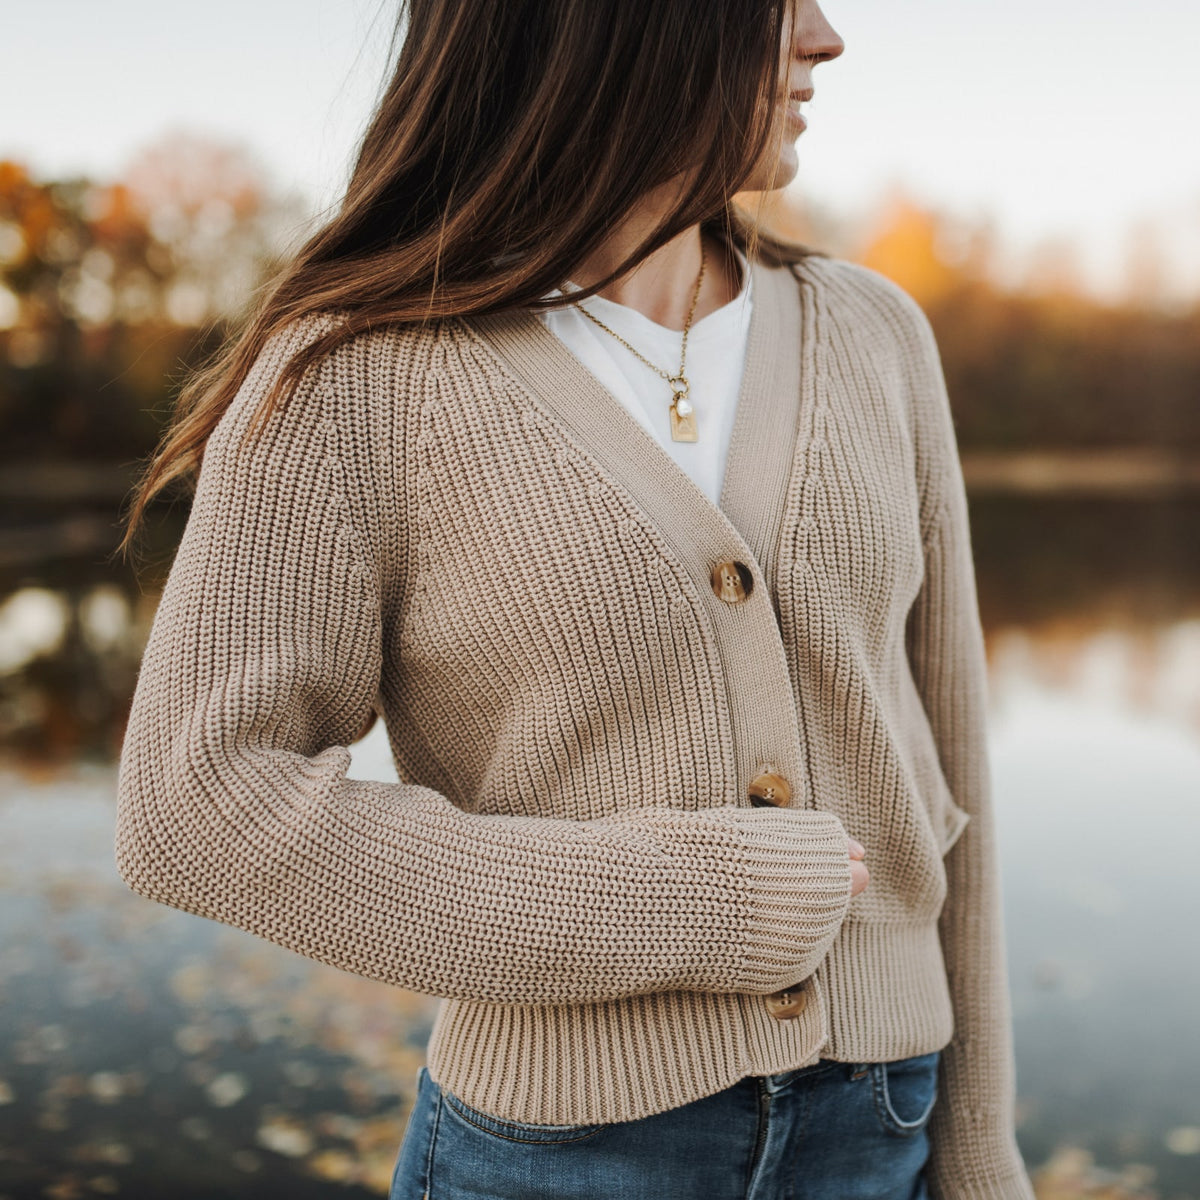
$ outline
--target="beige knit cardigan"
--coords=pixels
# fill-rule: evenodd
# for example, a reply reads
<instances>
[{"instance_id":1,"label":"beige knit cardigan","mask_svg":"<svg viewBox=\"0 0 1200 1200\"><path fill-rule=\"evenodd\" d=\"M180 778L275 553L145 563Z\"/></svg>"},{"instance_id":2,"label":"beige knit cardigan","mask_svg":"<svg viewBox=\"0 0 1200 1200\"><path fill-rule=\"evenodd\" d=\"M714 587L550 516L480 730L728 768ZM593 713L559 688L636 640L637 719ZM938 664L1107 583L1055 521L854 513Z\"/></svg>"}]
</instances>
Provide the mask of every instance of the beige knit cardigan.
<instances>
[{"instance_id":1,"label":"beige knit cardigan","mask_svg":"<svg viewBox=\"0 0 1200 1200\"><path fill-rule=\"evenodd\" d=\"M868 1063L943 1049L929 1171L933 1200L1033 1200L1015 1139L1010 1004L985 731L986 678L964 489L936 342L918 304L879 274L842 260L813 257L787 268L752 262L756 300L721 503L717 506L531 311L373 331L340 348L313 370L261 438L238 445L250 417L287 358L331 319L297 321L268 344L207 444L193 507L145 649L120 762L115 857L127 885L149 899L238 927L328 965L442 999L427 1050L431 1077L477 1107L519 1121L592 1124L641 1118L713 1093L750 1074L776 1073L825 1058ZM349 780L350 744L374 708L385 723L400 783ZM751 803L749 781L769 769L791 786L787 806ZM810 1003L792 1020L771 1014L766 996L804 979ZM871 884L851 900L847 832L866 845ZM720 595L711 573L719 562L743 564L745 596Z\"/></svg>"}]
</instances>

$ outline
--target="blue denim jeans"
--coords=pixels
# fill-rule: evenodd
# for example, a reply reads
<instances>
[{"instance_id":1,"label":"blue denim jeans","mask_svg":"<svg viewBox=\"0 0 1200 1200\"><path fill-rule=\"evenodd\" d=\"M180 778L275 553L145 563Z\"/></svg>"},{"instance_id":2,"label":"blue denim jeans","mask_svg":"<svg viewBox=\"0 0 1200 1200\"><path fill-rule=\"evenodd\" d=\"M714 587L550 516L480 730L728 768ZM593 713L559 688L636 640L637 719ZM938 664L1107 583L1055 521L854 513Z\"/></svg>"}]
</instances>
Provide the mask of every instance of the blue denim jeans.
<instances>
[{"instance_id":1,"label":"blue denim jeans","mask_svg":"<svg viewBox=\"0 0 1200 1200\"><path fill-rule=\"evenodd\" d=\"M720 1092L650 1117L610 1124L549 1125L507 1121L475 1109L433 1081L426 1066L418 1071L416 1100L405 1131L392 1180L390 1200L706 1200L929 1200L923 1173L930 1149L926 1129L936 1100L939 1051L891 1062L851 1064L828 1060L775 1075L747 1076Z\"/></svg>"}]
</instances>

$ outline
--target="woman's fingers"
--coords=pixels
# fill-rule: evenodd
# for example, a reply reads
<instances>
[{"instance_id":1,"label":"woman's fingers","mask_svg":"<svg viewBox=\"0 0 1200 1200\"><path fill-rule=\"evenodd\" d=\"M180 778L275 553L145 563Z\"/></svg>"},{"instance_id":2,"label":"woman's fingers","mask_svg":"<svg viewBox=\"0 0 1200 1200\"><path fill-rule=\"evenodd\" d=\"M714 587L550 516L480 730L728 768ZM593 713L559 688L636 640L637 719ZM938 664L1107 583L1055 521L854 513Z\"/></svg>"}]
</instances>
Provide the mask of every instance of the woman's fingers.
<instances>
[{"instance_id":1,"label":"woman's fingers","mask_svg":"<svg viewBox=\"0 0 1200 1200\"><path fill-rule=\"evenodd\" d=\"M854 838L848 836L852 883L851 898L867 888L869 880L869 873L867 868L861 860L865 857L865 847Z\"/></svg>"},{"instance_id":2,"label":"woman's fingers","mask_svg":"<svg viewBox=\"0 0 1200 1200\"><path fill-rule=\"evenodd\" d=\"M866 889L869 879L869 873L867 867L861 861L851 860L850 867L852 879L851 898L855 896Z\"/></svg>"}]
</instances>

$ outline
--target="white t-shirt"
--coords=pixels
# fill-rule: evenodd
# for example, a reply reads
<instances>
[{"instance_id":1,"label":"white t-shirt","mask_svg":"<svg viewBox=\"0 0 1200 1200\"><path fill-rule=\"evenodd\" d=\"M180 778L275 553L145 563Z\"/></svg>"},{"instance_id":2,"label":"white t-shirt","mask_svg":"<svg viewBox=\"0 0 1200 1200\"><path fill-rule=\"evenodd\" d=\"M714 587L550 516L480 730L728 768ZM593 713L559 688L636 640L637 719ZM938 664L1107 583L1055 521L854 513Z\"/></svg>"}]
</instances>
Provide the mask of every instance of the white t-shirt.
<instances>
[{"instance_id":1,"label":"white t-shirt","mask_svg":"<svg viewBox=\"0 0 1200 1200\"><path fill-rule=\"evenodd\" d=\"M633 415L712 501L718 505L742 378L752 302L751 273L744 255L737 250L743 285L736 298L693 324L688 339L685 369L698 428L698 442L674 442L670 432L671 386L607 332L572 307L538 314L546 325ZM663 327L633 308L593 294L580 303L662 369L674 374L679 366L682 332ZM579 290L572 282L563 290L556 289L551 296Z\"/></svg>"}]
</instances>

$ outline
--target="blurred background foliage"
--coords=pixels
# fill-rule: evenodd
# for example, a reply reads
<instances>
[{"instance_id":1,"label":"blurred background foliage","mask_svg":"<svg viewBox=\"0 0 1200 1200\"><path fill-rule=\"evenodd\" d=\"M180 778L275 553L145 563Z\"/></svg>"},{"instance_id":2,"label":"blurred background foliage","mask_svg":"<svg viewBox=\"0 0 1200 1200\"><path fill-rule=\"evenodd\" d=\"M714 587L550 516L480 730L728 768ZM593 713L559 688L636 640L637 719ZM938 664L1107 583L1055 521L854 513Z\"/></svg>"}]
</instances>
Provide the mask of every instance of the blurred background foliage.
<instances>
[{"instance_id":1,"label":"blurred background foliage","mask_svg":"<svg viewBox=\"0 0 1200 1200\"><path fill-rule=\"evenodd\" d=\"M117 751L148 615L186 516L186 505L160 500L137 562L111 557L136 471L159 439L187 369L233 331L308 215L296 199L272 196L248 153L207 140L174 137L146 148L119 181L37 180L17 161L0 161L0 632L0 747L28 763L89 756L110 760Z\"/></svg>"}]
</instances>

